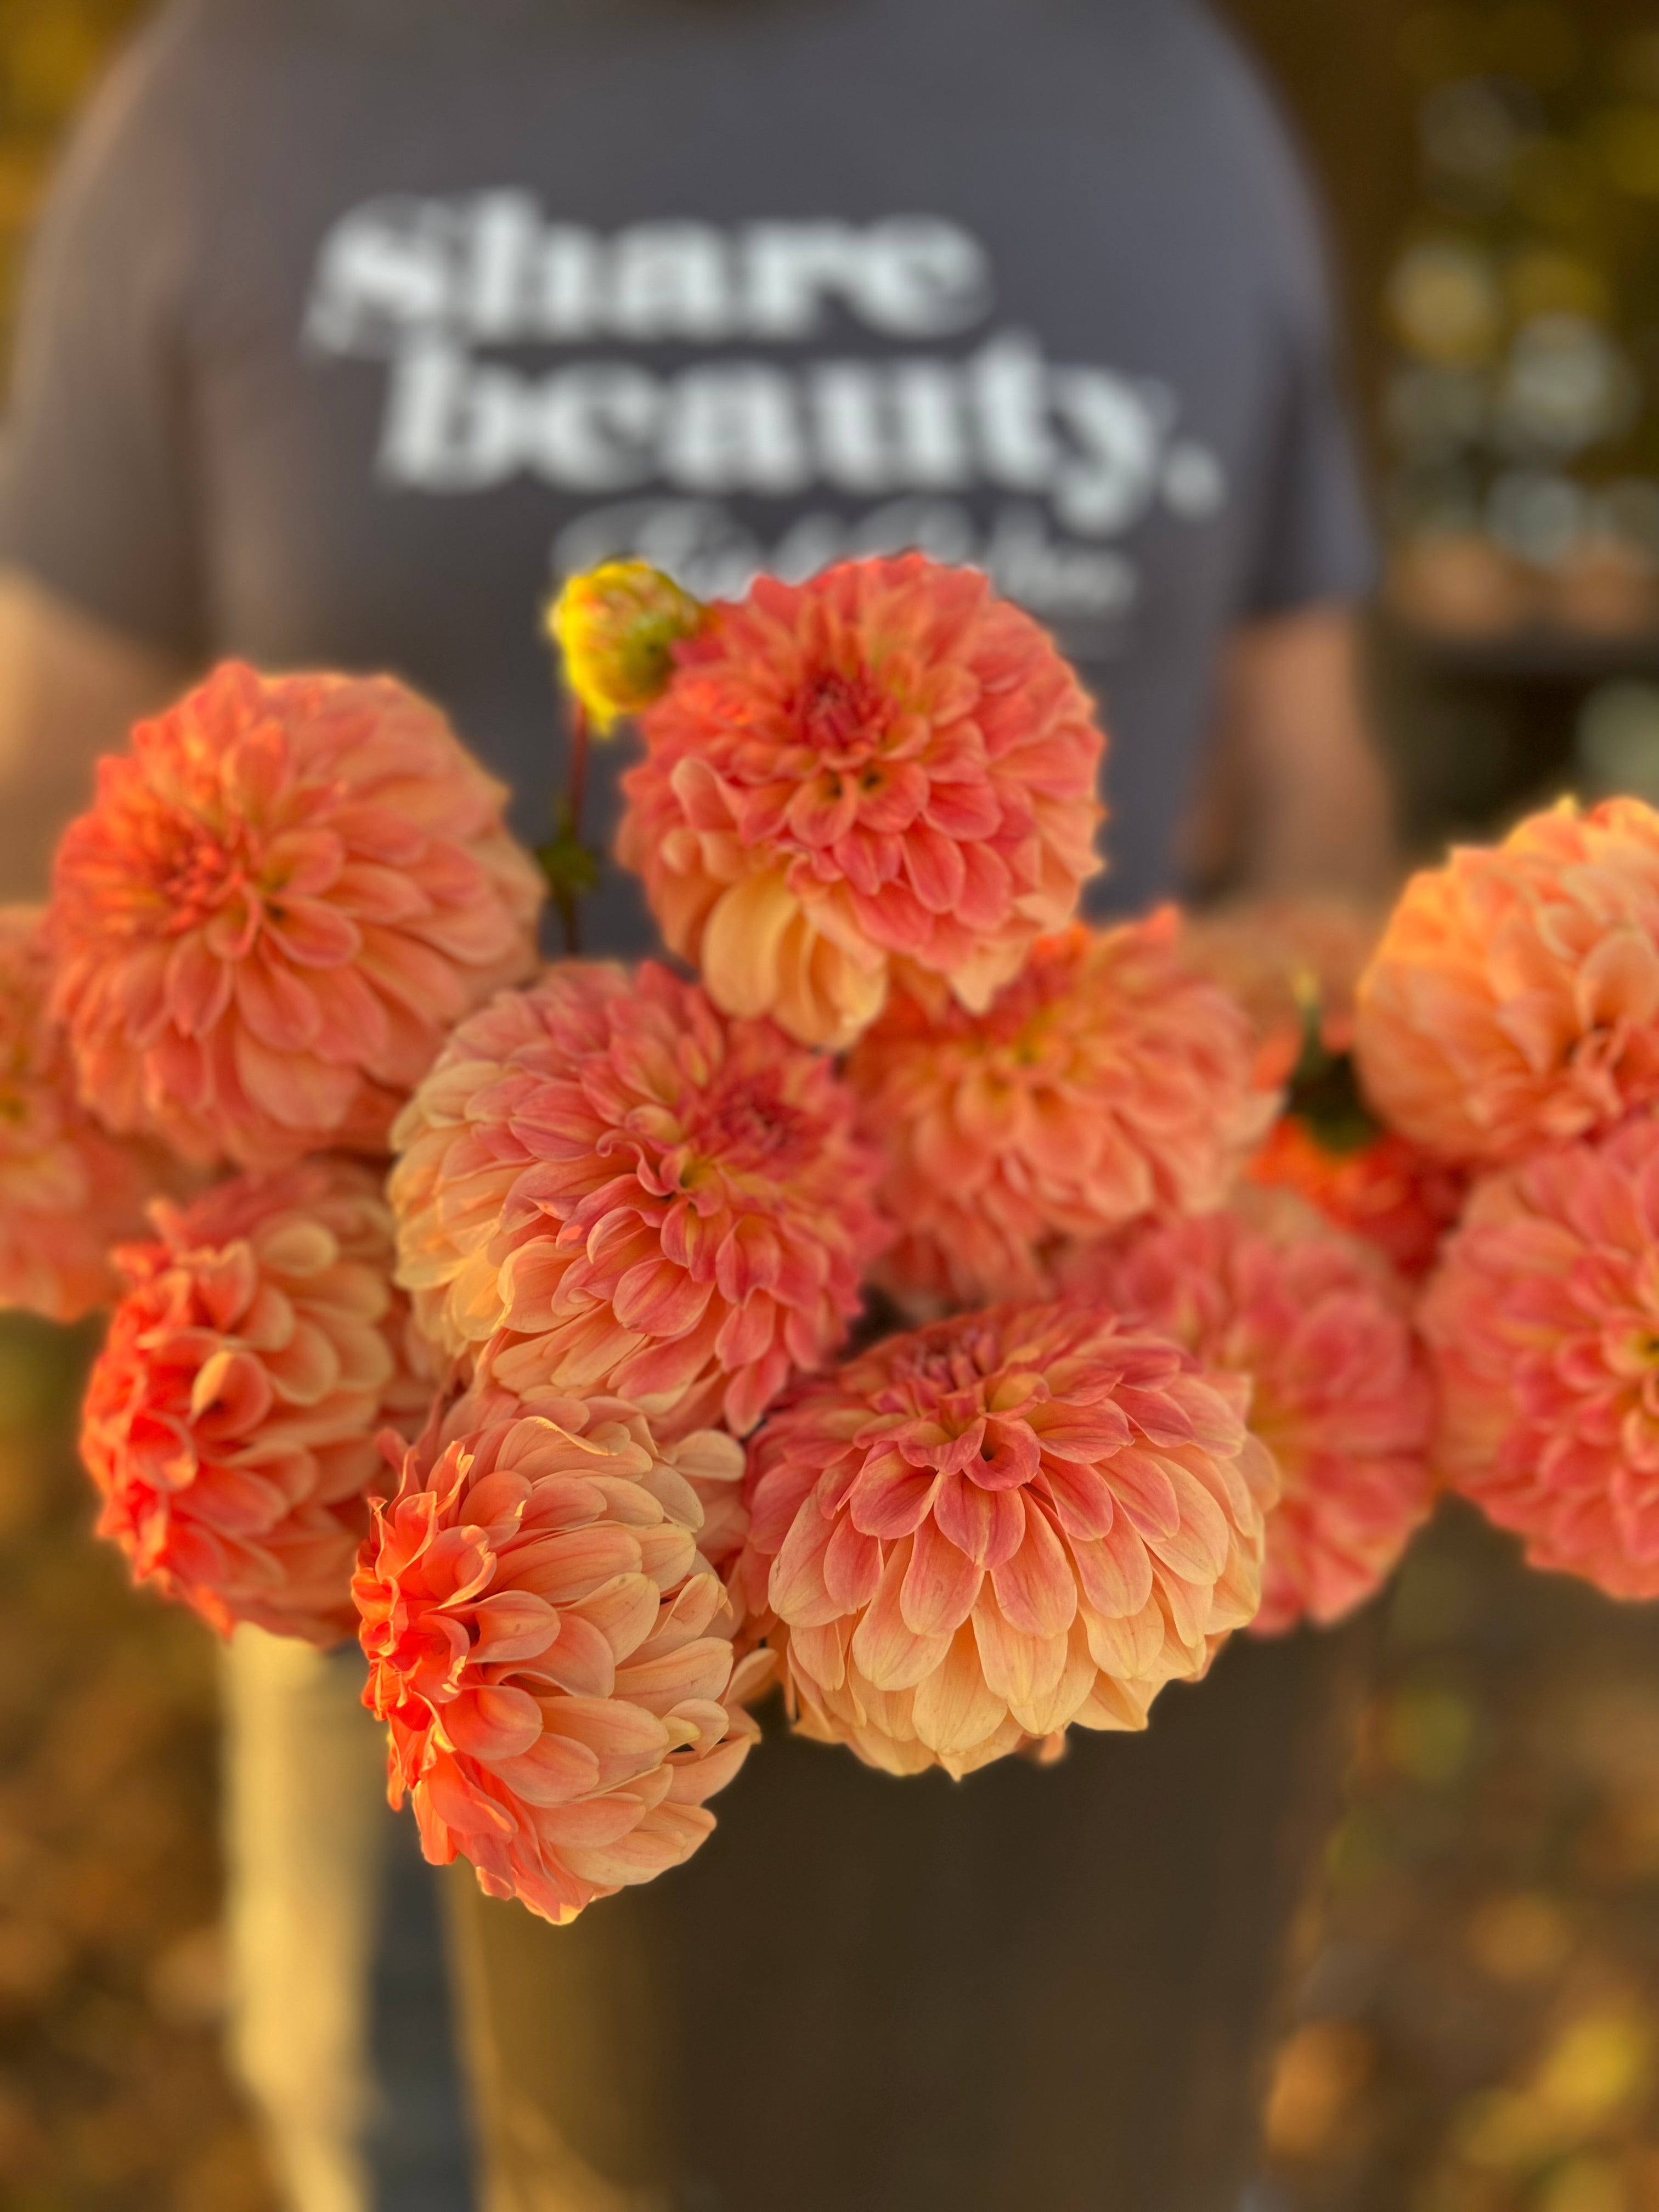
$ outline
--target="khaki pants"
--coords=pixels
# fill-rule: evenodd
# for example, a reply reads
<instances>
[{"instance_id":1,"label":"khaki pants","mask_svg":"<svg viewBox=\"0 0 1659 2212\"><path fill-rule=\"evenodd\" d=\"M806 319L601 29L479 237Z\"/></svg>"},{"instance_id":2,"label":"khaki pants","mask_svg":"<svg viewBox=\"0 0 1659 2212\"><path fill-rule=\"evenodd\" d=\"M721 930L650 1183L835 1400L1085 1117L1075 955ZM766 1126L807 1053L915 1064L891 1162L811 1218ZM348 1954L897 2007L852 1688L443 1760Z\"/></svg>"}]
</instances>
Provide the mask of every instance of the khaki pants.
<instances>
[{"instance_id":1,"label":"khaki pants","mask_svg":"<svg viewBox=\"0 0 1659 2212\"><path fill-rule=\"evenodd\" d=\"M227 1911L232 1974L232 2051L239 2071L259 2110L287 2200L303 2212L367 2212L373 2201L365 2147L374 2106L368 2051L371 1960L386 1842L384 1748L380 1733L360 1704L362 1664L245 1626L232 1639L224 1657Z\"/></svg>"},{"instance_id":2,"label":"khaki pants","mask_svg":"<svg viewBox=\"0 0 1659 2212\"><path fill-rule=\"evenodd\" d=\"M1285 1982L1291 1932L1313 1887L1336 1812L1371 1635L1364 1622L1337 1634L1232 1644L1204 1685L1166 1690L1144 1737L1074 1736L1067 1758L1047 1771L1008 1759L956 1785L936 1775L899 1782L861 1769L843 1752L774 1735L718 1803L719 1832L687 1867L599 1905L562 1931L480 1895L462 1868L452 1890L492 2212L1235 2212L1251 2172L1265 2065Z\"/></svg>"},{"instance_id":3,"label":"khaki pants","mask_svg":"<svg viewBox=\"0 0 1659 2212\"><path fill-rule=\"evenodd\" d=\"M411 1817L393 1818L386 1802L385 1735L360 1703L364 1666L355 1648L328 1654L244 1626L224 1653L226 1911L232 1972L231 2055L260 2115L285 2204L294 2212L369 2212L379 2202L399 2212L463 2212L471 2200L448 2045L447 2008L427 1869L417 1865Z\"/></svg>"}]
</instances>

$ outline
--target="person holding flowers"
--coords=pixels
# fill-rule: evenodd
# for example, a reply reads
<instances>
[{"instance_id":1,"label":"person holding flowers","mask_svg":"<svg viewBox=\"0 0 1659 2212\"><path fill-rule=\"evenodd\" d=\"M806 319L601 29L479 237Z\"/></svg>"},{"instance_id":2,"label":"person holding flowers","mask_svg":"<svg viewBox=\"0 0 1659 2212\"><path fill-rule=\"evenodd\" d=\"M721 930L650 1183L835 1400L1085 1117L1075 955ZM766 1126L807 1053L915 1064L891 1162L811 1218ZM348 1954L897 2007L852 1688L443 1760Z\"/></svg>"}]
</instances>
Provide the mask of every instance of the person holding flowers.
<instances>
[{"instance_id":1,"label":"person holding flowers","mask_svg":"<svg viewBox=\"0 0 1659 2212\"><path fill-rule=\"evenodd\" d=\"M0 507L0 817L20 894L70 814L54 897L56 1046L121 1145L168 1144L226 1188L118 1236L125 1291L94 1402L108 1528L143 1574L270 1620L270 1583L355 1540L371 1687L427 1842L568 1928L459 1899L489 2051L481 2105L501 2203L588 2202L664 2173L751 2201L902 2203L1083 2202L1100 2181L1222 2209L1249 2159L1249 2077L1300 1862L1318 1836L1333 1659L1299 1642L1234 1655L1148 1739L1115 1736L1255 1610L1272 1486L1243 1421L1244 1384L1206 1349L1054 1318L1062 1242L1219 1197L1264 1116L1244 1027L1174 969L1165 921L1096 930L1175 887L1176 832L1219 750L1249 793L1218 868L1290 890L1386 866L1385 806L1353 706L1348 606L1370 574L1308 211L1274 126L1234 51L1196 8L1111 5L1072 24L976 0L942 39L926 0L757 11L493 0L476 9L206 0L163 14L70 161L25 307L12 477ZM288 1961L252 1949L248 2050L302 2211L366 2203L360 1993L371 1911L359 1753L325 1826L295 1821L362 1674L240 1630L240 1928L286 1913ZM821 1517L750 1513L738 1457L771 1467L770 1409L837 1351L872 1270L894 1297L1016 1301L988 1333L927 1320L782 1414L834 1462L838 1423L950 1425ZM561 750L532 615L545 586L639 551L674 572L608 660L600 625L563 640L592 732ZM965 1768L987 1745L1066 1758L899 1785L790 1740L747 1757L759 1650L816 1732ZM926 1090L984 1102L978 1043L1026 1067L1013 1116L958 1115L969 1145L878 1155ZM553 902L593 963L531 981L525 854L554 814ZM396 682L222 670L87 786L90 759L207 660L392 671ZM372 1399L393 1443L378 1492L354 1455ZM890 1711L849 1721L837 1638ZM392 1240L400 1288L373 1296L356 1272ZM674 1975L641 2019L629 1959ZM720 1843L704 1849L714 1796L744 1765ZM357 1187L393 1148L389 1219ZM376 2155L408 2191L414 2130ZM697 971L608 969L656 949ZM298 1867L333 1884L308 1921ZM1146 1073L1123 1040L1157 1015ZM1013 1413L1039 1376L1054 1418Z\"/></svg>"}]
</instances>

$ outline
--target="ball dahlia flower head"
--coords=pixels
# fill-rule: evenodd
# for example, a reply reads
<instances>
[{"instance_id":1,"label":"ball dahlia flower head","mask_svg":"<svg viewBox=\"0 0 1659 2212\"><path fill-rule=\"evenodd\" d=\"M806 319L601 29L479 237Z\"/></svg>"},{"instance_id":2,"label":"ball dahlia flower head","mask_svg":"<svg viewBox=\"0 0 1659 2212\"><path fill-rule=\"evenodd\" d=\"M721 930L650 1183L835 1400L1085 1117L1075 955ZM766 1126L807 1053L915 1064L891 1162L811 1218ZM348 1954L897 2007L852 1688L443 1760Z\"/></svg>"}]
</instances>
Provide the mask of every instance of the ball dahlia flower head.
<instances>
[{"instance_id":1,"label":"ball dahlia flower head","mask_svg":"<svg viewBox=\"0 0 1659 2212\"><path fill-rule=\"evenodd\" d=\"M88 1382L80 1437L82 1458L104 1501L97 1528L126 1554L134 1578L191 1606L223 1634L242 1621L325 1646L356 1630L349 1585L356 1547L368 1527L367 1488L385 1474L374 1437L387 1423L412 1433L426 1416L434 1389L404 1301L392 1286L392 1227L374 1175L362 1163L325 1157L267 1176L246 1175L220 1184L186 1206L157 1202L153 1239L117 1253L127 1285Z\"/></svg>"},{"instance_id":2,"label":"ball dahlia flower head","mask_svg":"<svg viewBox=\"0 0 1659 2212\"><path fill-rule=\"evenodd\" d=\"M696 965L714 1002L732 1016L770 1016L803 1042L844 1048L878 1014L896 979L981 1010L1018 969L1036 937L1070 921L1084 880L1096 872L1097 775L1104 741L1074 675L1036 624L994 593L983 575L912 556L841 564L797 586L762 578L741 602L715 604L698 631L676 646L672 680L640 720L646 757L627 775L618 856L640 875L668 947Z\"/></svg>"},{"instance_id":3,"label":"ball dahlia flower head","mask_svg":"<svg viewBox=\"0 0 1659 2212\"><path fill-rule=\"evenodd\" d=\"M228 663L168 713L136 726L130 751L100 762L94 805L66 830L57 854L49 926L57 968L52 1010L65 1026L82 1096L111 1127L157 1136L187 1160L271 1169L318 1150L381 1151L396 1110L454 1023L501 987L531 972L543 885L538 870L502 826L506 793L464 750L438 710L393 680L312 674L269 678Z\"/></svg>"},{"instance_id":4,"label":"ball dahlia flower head","mask_svg":"<svg viewBox=\"0 0 1659 2212\"><path fill-rule=\"evenodd\" d=\"M1271 1455L1245 1424L1249 1387L1237 1375L1206 1369L1171 1340L1127 1328L1097 1307L1075 1302L998 1307L887 1339L827 1377L803 1384L750 1443L748 1540L732 1577L740 1607L775 1651L796 1726L807 1736L849 1745L866 1763L902 1775L938 1765L956 1777L1068 1728L1137 1729L1165 1682L1201 1675L1219 1639L1251 1620L1260 1601L1265 1520L1278 1488Z\"/></svg>"},{"instance_id":5,"label":"ball dahlia flower head","mask_svg":"<svg viewBox=\"0 0 1659 2212\"><path fill-rule=\"evenodd\" d=\"M1442 1406L1437 1455L1443 1477L1500 1526L1518 1534L1534 1566L1577 1574L1617 1598L1659 1597L1659 1120L1644 1112L1607 1133L1549 1152L1480 1181L1423 1301L1422 1327L1435 1358Z\"/></svg>"},{"instance_id":6,"label":"ball dahlia flower head","mask_svg":"<svg viewBox=\"0 0 1659 2212\"><path fill-rule=\"evenodd\" d=\"M486 1384L439 1414L401 1461L396 1496L376 1504L353 1587L370 1673L363 1702L388 1724L390 1800L410 1796L428 1860L469 1859L483 1889L562 1924L594 1900L684 1862L714 1826L707 1801L734 1777L758 1733L741 1703L770 1667L764 1653L734 1662L731 1607L699 1543L704 1523L699 1491L712 1480L734 1491L743 1455L729 1437L696 1434L665 1446L635 1407L600 1397L546 1398L537 1413Z\"/></svg>"},{"instance_id":7,"label":"ball dahlia flower head","mask_svg":"<svg viewBox=\"0 0 1659 2212\"><path fill-rule=\"evenodd\" d=\"M1517 1164L1536 1151L1603 1132L1659 1097L1659 812L1635 799L1614 799L1583 813L1570 800L1522 822L1496 848L1455 850L1446 866L1415 876L1402 896L1358 990L1354 1048L1366 1095L1387 1125L1446 1161L1479 1168Z\"/></svg>"},{"instance_id":8,"label":"ball dahlia flower head","mask_svg":"<svg viewBox=\"0 0 1659 2212\"><path fill-rule=\"evenodd\" d=\"M1434 1407L1425 1359L1413 1331L1411 1301L1401 1281L1371 1246L1334 1227L1288 1193L1245 1190L1229 1208L1197 1218L1162 1217L1066 1255L1060 1272L1068 1289L1126 1316L1129 1324L1174 1338L1210 1370L1233 1372L1250 1385L1249 1427L1272 1452L1283 1486L1267 1520L1262 1603L1249 1632L1274 1635L1304 1620L1329 1626L1371 1596L1393 1571L1434 1502L1430 1454Z\"/></svg>"},{"instance_id":9,"label":"ball dahlia flower head","mask_svg":"<svg viewBox=\"0 0 1659 2212\"><path fill-rule=\"evenodd\" d=\"M1278 1100L1254 1083L1252 1036L1243 1012L1226 993L1183 966L1176 913L1166 908L1147 920L1094 933L1078 926L1036 944L1019 974L978 1014L951 1000L930 1011L908 994L897 996L850 1054L848 1071L869 1133L887 1155L880 1200L899 1234L884 1276L902 1298L933 1297L973 1304L999 1297L1040 1297L1053 1292L1054 1254L1069 1240L1104 1234L1153 1209L1196 1210L1219 1205L1273 1119Z\"/></svg>"},{"instance_id":10,"label":"ball dahlia flower head","mask_svg":"<svg viewBox=\"0 0 1659 2212\"><path fill-rule=\"evenodd\" d=\"M854 1130L854 1103L828 1060L798 1045L769 1021L722 1016L705 991L649 963L633 973L612 963L556 963L527 989L504 994L457 1030L398 1121L389 1194L398 1223L399 1274L432 1340L524 1399L597 1391L635 1401L666 1437L720 1421L739 1436L751 1428L793 1371L819 1368L836 1352L860 1304L861 1278L888 1233L872 1204L878 1158Z\"/></svg>"},{"instance_id":11,"label":"ball dahlia flower head","mask_svg":"<svg viewBox=\"0 0 1659 2212\"><path fill-rule=\"evenodd\" d=\"M79 1103L65 1041L48 1012L52 969L40 908L0 908L0 1308L22 1309L57 1322L73 1322L114 1299L120 1285L111 1249L144 1234L146 1201L177 1180L165 1155L155 1148L115 1138Z\"/></svg>"}]
</instances>

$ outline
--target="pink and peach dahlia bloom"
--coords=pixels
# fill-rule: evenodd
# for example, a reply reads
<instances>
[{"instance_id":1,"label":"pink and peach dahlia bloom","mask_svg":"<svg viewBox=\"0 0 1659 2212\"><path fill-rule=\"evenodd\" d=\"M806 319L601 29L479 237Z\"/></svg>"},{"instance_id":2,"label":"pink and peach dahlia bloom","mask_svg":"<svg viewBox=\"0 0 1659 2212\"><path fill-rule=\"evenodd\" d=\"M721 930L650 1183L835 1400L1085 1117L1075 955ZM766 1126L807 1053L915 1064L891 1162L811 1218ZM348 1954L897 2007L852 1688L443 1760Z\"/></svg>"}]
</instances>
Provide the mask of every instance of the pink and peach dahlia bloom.
<instances>
[{"instance_id":1,"label":"pink and peach dahlia bloom","mask_svg":"<svg viewBox=\"0 0 1659 2212\"><path fill-rule=\"evenodd\" d=\"M118 1255L128 1284L89 1381L82 1416L82 1455L104 1500L98 1528L127 1555L134 1578L192 1607L223 1634L240 1621L324 1645L356 1629L349 1585L356 1550L368 1524L366 1488L384 1470L374 1438L386 1423L416 1429L431 1403L404 1303L392 1288L392 1225L372 1171L356 1162L323 1158L266 1176L243 1176L216 1187L186 1207L156 1203L154 1239Z\"/></svg>"},{"instance_id":2,"label":"pink and peach dahlia bloom","mask_svg":"<svg viewBox=\"0 0 1659 2212\"><path fill-rule=\"evenodd\" d=\"M848 1076L888 1164L880 1198L900 1237L887 1268L896 1289L963 1300L1044 1296L1053 1288L1053 1255L1064 1240L1102 1235L1154 1208L1201 1209L1220 1203L1272 1118L1278 1101L1254 1084L1251 1030L1237 1003L1182 963L1176 915L1167 908L1144 921L1094 933L1078 927L1038 943L1024 969L979 1015L951 1003L931 1013L909 996L898 995L848 1058Z\"/></svg>"},{"instance_id":3,"label":"pink and peach dahlia bloom","mask_svg":"<svg viewBox=\"0 0 1659 2212\"><path fill-rule=\"evenodd\" d=\"M841 564L797 586L762 578L743 602L716 605L699 634L677 647L673 680L641 720L647 758L629 774L619 856L641 876L668 946L697 965L714 1001L731 1015L769 1015L803 1042L843 1048L880 1012L896 969L904 967L978 1009L1017 971L1035 938L1070 921L1084 880L1096 872L1097 775L1104 744L1086 696L1045 634L974 573L912 556Z\"/></svg>"},{"instance_id":4,"label":"pink and peach dahlia bloom","mask_svg":"<svg viewBox=\"0 0 1659 2212\"><path fill-rule=\"evenodd\" d=\"M146 1198L165 1180L161 1158L112 1136L79 1104L63 1036L47 1012L52 968L38 908L0 908L0 1307L20 1308L58 1322L71 1322L114 1299L120 1289L110 1248L144 1232Z\"/></svg>"},{"instance_id":5,"label":"pink and peach dahlia bloom","mask_svg":"<svg viewBox=\"0 0 1659 2212\"><path fill-rule=\"evenodd\" d=\"M1422 1327L1437 1361L1442 1409L1437 1454L1442 1474L1501 1527L1519 1534L1534 1565L1577 1574L1619 1598L1659 1597L1659 1121L1643 1116L1606 1136L1544 1155L1481 1182L1423 1302Z\"/></svg>"},{"instance_id":6,"label":"pink and peach dahlia bloom","mask_svg":"<svg viewBox=\"0 0 1659 2212\"><path fill-rule=\"evenodd\" d=\"M1512 1164L1545 1146L1570 1142L1613 1126L1631 1109L1659 1097L1659 812L1634 799L1612 799L1583 814L1570 801L1523 821L1498 848L1455 850L1445 866L1418 874L1405 890L1359 988L1354 1048L1367 1097L1388 1125L1447 1160L1480 1167Z\"/></svg>"},{"instance_id":7,"label":"pink and peach dahlia bloom","mask_svg":"<svg viewBox=\"0 0 1659 2212\"><path fill-rule=\"evenodd\" d=\"M649 963L633 974L611 963L553 965L532 988L504 994L458 1030L397 1124L399 1158L388 1188L399 1226L399 1280L413 1292L422 1328L447 1352L471 1359L527 1401L539 1390L627 1396L669 1436L723 1421L738 1435L750 1430L793 1371L817 1369L834 1355L860 1303L860 1279L886 1235L871 1200L879 1161L854 1130L854 1102L831 1066L767 1022L725 1018L702 989Z\"/></svg>"},{"instance_id":8,"label":"pink and peach dahlia bloom","mask_svg":"<svg viewBox=\"0 0 1659 2212\"><path fill-rule=\"evenodd\" d=\"M396 1497L377 1502L354 1585L370 1675L363 1702L388 1725L390 1800L411 1797L427 1857L438 1864L467 1857L487 1894L517 1899L554 1923L568 1923L593 1899L648 1880L689 1857L715 1825L706 1802L734 1777L758 1730L740 1707L746 1674L765 1670L759 1655L734 1668L729 1608L719 1579L697 1550L702 1514L684 1461L742 1456L730 1437L686 1437L678 1450L659 1446L638 1411L618 1401L549 1401L537 1415L489 1388L462 1400L404 1455Z\"/></svg>"},{"instance_id":9,"label":"pink and peach dahlia bloom","mask_svg":"<svg viewBox=\"0 0 1659 2212\"><path fill-rule=\"evenodd\" d=\"M995 1308L884 1340L829 1377L805 1386L763 1427L750 1446L750 1537L735 1575L739 1598L776 1650L797 1726L808 1736L848 1744L866 1763L902 1774L938 1765L957 1776L1069 1727L1139 1729L1164 1682L1202 1674L1218 1639L1251 1620L1260 1601L1264 1519L1277 1487L1271 1456L1245 1425L1248 1386L1236 1376L1208 1372L1171 1340L1123 1329L1112 1317L1079 1303Z\"/></svg>"},{"instance_id":10,"label":"pink and peach dahlia bloom","mask_svg":"<svg viewBox=\"0 0 1659 2212\"><path fill-rule=\"evenodd\" d=\"M115 1129L156 1134L187 1159L273 1169L316 1149L382 1150L392 1118L450 1026L496 989L529 972L542 888L535 866L502 827L505 793L464 750L437 709L392 679L308 675L268 678L228 663L167 714L135 727L130 752L100 761L94 805L66 831L58 853L49 924L58 968L53 1009L66 1025L82 1097Z\"/></svg>"},{"instance_id":11,"label":"pink and peach dahlia bloom","mask_svg":"<svg viewBox=\"0 0 1659 2212\"><path fill-rule=\"evenodd\" d=\"M1288 1194L1246 1194L1234 1207L1200 1218L1158 1219L1072 1256L1065 1273L1069 1288L1184 1345L1208 1370L1226 1370L1251 1382L1249 1426L1273 1454L1283 1488L1267 1522L1263 1601L1252 1632L1279 1633L1304 1618L1324 1626L1339 1620L1370 1596L1395 1567L1413 1531L1429 1516L1434 1488L1429 1466L1433 1395L1402 1285L1372 1249L1334 1229Z\"/></svg>"}]
</instances>

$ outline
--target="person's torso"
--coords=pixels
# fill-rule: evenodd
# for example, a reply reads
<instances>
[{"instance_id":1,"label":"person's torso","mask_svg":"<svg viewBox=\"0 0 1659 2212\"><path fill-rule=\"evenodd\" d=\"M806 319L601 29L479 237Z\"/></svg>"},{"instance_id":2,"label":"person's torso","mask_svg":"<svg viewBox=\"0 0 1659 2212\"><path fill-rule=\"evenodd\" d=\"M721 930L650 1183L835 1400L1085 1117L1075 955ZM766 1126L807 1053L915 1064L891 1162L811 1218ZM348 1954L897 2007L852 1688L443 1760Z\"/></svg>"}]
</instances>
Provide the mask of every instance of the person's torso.
<instances>
[{"instance_id":1,"label":"person's torso","mask_svg":"<svg viewBox=\"0 0 1659 2212\"><path fill-rule=\"evenodd\" d=\"M737 593L757 569L799 578L837 558L912 545L984 568L1079 659L1111 730L1109 900L1133 904L1168 885L1170 848L1203 732L1218 643L1232 619L1267 489L1282 394L1274 244L1230 128L1237 65L1211 27L1174 0L477 0L476 12L371 0L245 0L205 26L221 85L217 192L184 310L211 645L269 665L389 665L435 696L518 793L520 829L542 831L562 741L538 609L562 575L622 550L653 559L702 596ZM595 942L630 951L647 941L635 895L613 878L598 898ZM602 771L594 829L608 830L616 798Z\"/></svg>"}]
</instances>

